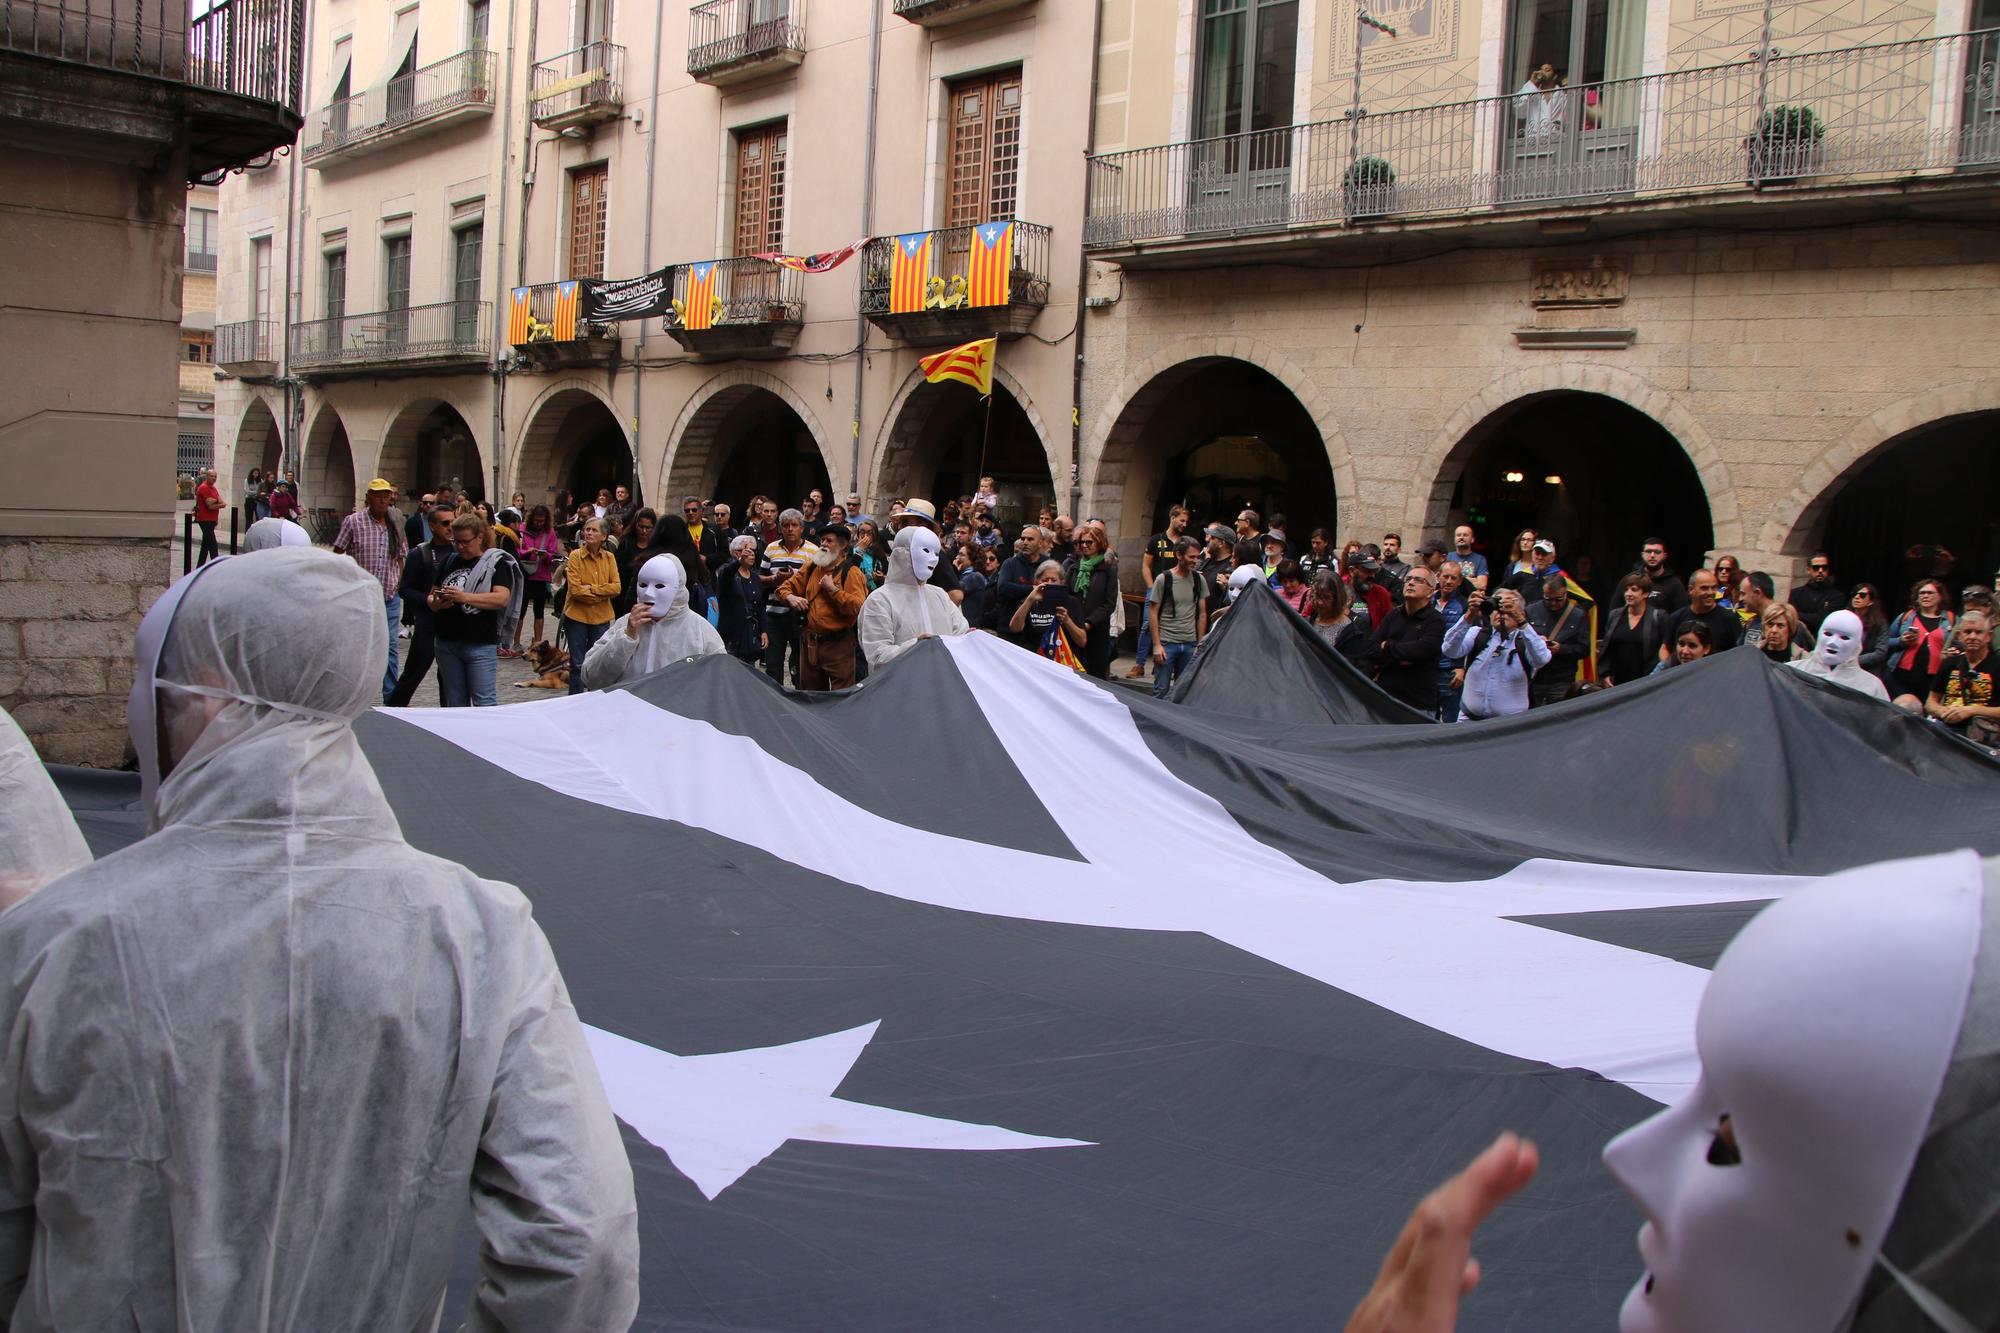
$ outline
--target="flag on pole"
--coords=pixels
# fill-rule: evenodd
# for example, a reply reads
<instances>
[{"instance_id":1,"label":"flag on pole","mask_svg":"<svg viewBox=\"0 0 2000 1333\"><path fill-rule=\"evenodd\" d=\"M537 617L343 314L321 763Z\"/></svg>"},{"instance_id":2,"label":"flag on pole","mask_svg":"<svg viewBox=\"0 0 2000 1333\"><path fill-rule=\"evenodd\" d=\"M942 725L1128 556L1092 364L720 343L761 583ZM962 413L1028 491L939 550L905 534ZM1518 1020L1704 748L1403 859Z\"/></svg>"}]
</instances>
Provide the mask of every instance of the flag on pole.
<instances>
[{"instance_id":1,"label":"flag on pole","mask_svg":"<svg viewBox=\"0 0 2000 1333\"><path fill-rule=\"evenodd\" d=\"M560 342L574 341L576 337L580 283L574 279L557 284L551 323L552 327L551 339Z\"/></svg>"},{"instance_id":2,"label":"flag on pole","mask_svg":"<svg viewBox=\"0 0 2000 1333\"><path fill-rule=\"evenodd\" d=\"M518 287L511 290L508 329L508 341L510 345L525 345L530 341L531 311L530 287Z\"/></svg>"},{"instance_id":3,"label":"flag on pole","mask_svg":"<svg viewBox=\"0 0 2000 1333\"><path fill-rule=\"evenodd\" d=\"M976 307L1008 304L1014 230L1013 220L984 223L973 228L968 267L968 305Z\"/></svg>"},{"instance_id":4,"label":"flag on pole","mask_svg":"<svg viewBox=\"0 0 2000 1333\"><path fill-rule=\"evenodd\" d=\"M916 232L893 237L889 313L913 313L923 310L926 284L930 266L932 233Z\"/></svg>"},{"instance_id":5,"label":"flag on pole","mask_svg":"<svg viewBox=\"0 0 2000 1333\"><path fill-rule=\"evenodd\" d=\"M1581 604L1587 615L1586 631L1588 648L1587 657L1578 663L1577 678L1581 683L1594 683L1598 676L1598 637L1599 633L1598 608L1594 598L1564 570L1564 581L1571 598Z\"/></svg>"},{"instance_id":6,"label":"flag on pole","mask_svg":"<svg viewBox=\"0 0 2000 1333\"><path fill-rule=\"evenodd\" d=\"M997 349L996 337L989 337L952 348L921 359L919 363L927 381L933 383L954 380L972 386L984 397L992 393L992 379Z\"/></svg>"},{"instance_id":7,"label":"flag on pole","mask_svg":"<svg viewBox=\"0 0 2000 1333\"><path fill-rule=\"evenodd\" d=\"M712 306L714 298L717 265L715 261L688 265L684 304L679 304L682 328L696 331L709 329L712 325Z\"/></svg>"},{"instance_id":8,"label":"flag on pole","mask_svg":"<svg viewBox=\"0 0 2000 1333\"><path fill-rule=\"evenodd\" d=\"M864 237L832 251L812 253L800 256L774 252L757 253L751 257L769 262L788 269L805 273L824 273L839 267L861 249L869 239Z\"/></svg>"}]
</instances>

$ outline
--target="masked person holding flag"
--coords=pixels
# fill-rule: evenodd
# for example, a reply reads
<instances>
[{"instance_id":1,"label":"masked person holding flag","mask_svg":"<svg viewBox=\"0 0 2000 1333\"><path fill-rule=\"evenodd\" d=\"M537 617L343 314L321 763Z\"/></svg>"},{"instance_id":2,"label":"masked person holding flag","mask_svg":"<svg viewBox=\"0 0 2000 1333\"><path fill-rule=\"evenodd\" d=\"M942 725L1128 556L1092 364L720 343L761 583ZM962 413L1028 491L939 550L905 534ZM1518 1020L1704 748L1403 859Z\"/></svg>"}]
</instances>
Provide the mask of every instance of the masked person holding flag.
<instances>
[{"instance_id":1,"label":"masked person holding flag","mask_svg":"<svg viewBox=\"0 0 2000 1333\"><path fill-rule=\"evenodd\" d=\"M965 634L969 630L963 614L945 591L928 582L940 562L940 543L937 534L922 526L908 526L898 532L891 547L884 584L868 595L860 614L859 633L862 654L872 669L885 666L922 638Z\"/></svg>"},{"instance_id":2,"label":"masked person holding flag","mask_svg":"<svg viewBox=\"0 0 2000 1333\"><path fill-rule=\"evenodd\" d=\"M353 562L320 551L283 548L219 560L173 586L141 621L129 718L153 835L48 885L0 918L0 1253L0 1316L11 1328L426 1329L437 1327L467 1197L483 1244L466 1323L473 1328L625 1330L636 1315L638 1246L630 1164L551 949L521 892L409 847L350 725L375 702L388 631L379 581Z\"/></svg>"},{"instance_id":3,"label":"masked person holding flag","mask_svg":"<svg viewBox=\"0 0 2000 1333\"><path fill-rule=\"evenodd\" d=\"M635 575L635 603L631 611L620 617L590 649L583 666L590 689L603 689L640 678L675 662L725 651L721 637L704 616L691 613L687 580L680 557L664 553L650 558Z\"/></svg>"}]
</instances>

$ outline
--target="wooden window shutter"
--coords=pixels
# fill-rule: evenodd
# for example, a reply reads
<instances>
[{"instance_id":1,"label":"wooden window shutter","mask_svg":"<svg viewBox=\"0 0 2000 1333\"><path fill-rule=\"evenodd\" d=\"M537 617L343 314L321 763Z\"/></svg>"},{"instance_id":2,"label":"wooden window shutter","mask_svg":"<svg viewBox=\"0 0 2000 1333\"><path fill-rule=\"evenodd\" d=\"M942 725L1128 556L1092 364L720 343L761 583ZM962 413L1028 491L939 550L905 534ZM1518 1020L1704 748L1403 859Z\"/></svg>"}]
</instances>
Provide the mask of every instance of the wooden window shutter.
<instances>
[{"instance_id":1,"label":"wooden window shutter","mask_svg":"<svg viewBox=\"0 0 2000 1333\"><path fill-rule=\"evenodd\" d=\"M788 133L784 122L738 132L734 240L734 253L744 255L782 250L784 242L784 197Z\"/></svg>"},{"instance_id":2,"label":"wooden window shutter","mask_svg":"<svg viewBox=\"0 0 2000 1333\"><path fill-rule=\"evenodd\" d=\"M604 273L607 208L608 164L599 164L575 170L571 175L571 197L568 278L602 278Z\"/></svg>"},{"instance_id":3,"label":"wooden window shutter","mask_svg":"<svg viewBox=\"0 0 2000 1333\"><path fill-rule=\"evenodd\" d=\"M946 226L962 226L1014 217L1018 201L1018 190L1022 88L1019 68L961 81L951 86Z\"/></svg>"}]
</instances>

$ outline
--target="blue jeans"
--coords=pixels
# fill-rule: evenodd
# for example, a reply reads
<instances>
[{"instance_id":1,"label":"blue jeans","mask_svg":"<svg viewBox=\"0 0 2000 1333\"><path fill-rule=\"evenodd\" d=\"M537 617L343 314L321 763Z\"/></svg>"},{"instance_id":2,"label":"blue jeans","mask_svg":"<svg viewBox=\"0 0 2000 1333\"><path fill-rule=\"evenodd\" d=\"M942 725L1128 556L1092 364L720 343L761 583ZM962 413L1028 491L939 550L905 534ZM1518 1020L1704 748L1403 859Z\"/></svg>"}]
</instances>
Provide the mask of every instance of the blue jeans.
<instances>
[{"instance_id":1,"label":"blue jeans","mask_svg":"<svg viewBox=\"0 0 2000 1333\"><path fill-rule=\"evenodd\" d=\"M1153 603L1151 587L1146 592L1145 605L1140 615L1135 654L1136 661L1140 664L1150 661L1151 637L1149 612Z\"/></svg>"},{"instance_id":2,"label":"blue jeans","mask_svg":"<svg viewBox=\"0 0 2000 1333\"><path fill-rule=\"evenodd\" d=\"M385 600L385 610L388 633L388 652L386 670L383 680L383 704L389 704L394 694L399 676L398 665L398 637L401 619L401 601L399 595L392 595Z\"/></svg>"},{"instance_id":3,"label":"blue jeans","mask_svg":"<svg viewBox=\"0 0 2000 1333\"><path fill-rule=\"evenodd\" d=\"M1154 697L1161 699L1167 698L1175 679L1192 659L1196 648L1196 644L1168 642L1158 645L1166 656L1164 661L1155 663L1153 691Z\"/></svg>"},{"instance_id":4,"label":"blue jeans","mask_svg":"<svg viewBox=\"0 0 2000 1333\"><path fill-rule=\"evenodd\" d=\"M599 624L585 624L566 618L562 622L565 646L569 656L568 692L573 695L583 693L589 686L584 677L584 663L589 650L610 627L610 622Z\"/></svg>"},{"instance_id":5,"label":"blue jeans","mask_svg":"<svg viewBox=\"0 0 2000 1333\"><path fill-rule=\"evenodd\" d=\"M1450 683L1454 671L1441 669L1438 674L1439 720L1445 723L1455 723L1458 719L1461 707L1462 687L1454 690Z\"/></svg>"},{"instance_id":6,"label":"blue jeans","mask_svg":"<svg viewBox=\"0 0 2000 1333\"><path fill-rule=\"evenodd\" d=\"M495 690L497 661L497 645L463 643L439 638L433 644L439 681L440 702L443 707L494 707L497 703Z\"/></svg>"}]
</instances>

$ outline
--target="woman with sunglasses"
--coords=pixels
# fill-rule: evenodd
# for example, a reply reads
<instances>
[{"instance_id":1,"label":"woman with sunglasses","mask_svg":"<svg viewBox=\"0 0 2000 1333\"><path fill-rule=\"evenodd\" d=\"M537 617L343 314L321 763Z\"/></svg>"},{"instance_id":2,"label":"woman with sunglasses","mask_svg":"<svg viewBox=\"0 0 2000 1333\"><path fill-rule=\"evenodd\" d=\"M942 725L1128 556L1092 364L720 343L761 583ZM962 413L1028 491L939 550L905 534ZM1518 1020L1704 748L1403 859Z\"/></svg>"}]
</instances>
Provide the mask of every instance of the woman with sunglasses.
<instances>
[{"instance_id":1,"label":"woman with sunglasses","mask_svg":"<svg viewBox=\"0 0 2000 1333\"><path fill-rule=\"evenodd\" d=\"M1744 573L1736 556L1725 554L1717 557L1714 567L1714 573L1718 583L1717 606L1738 611L1739 619L1743 616L1738 588Z\"/></svg>"},{"instance_id":2,"label":"woman with sunglasses","mask_svg":"<svg viewBox=\"0 0 2000 1333\"><path fill-rule=\"evenodd\" d=\"M1894 647L1888 616L1882 608L1882 597L1874 584L1863 582L1855 586L1850 595L1849 608L1862 620L1864 649L1858 659L1861 666L1879 678L1886 678L1888 663Z\"/></svg>"},{"instance_id":3,"label":"woman with sunglasses","mask_svg":"<svg viewBox=\"0 0 2000 1333\"><path fill-rule=\"evenodd\" d=\"M1073 538L1075 551L1063 568L1064 582L1078 604L1073 617L1086 633L1083 656L1086 673L1101 679L1108 677L1113 645L1110 625L1118 594L1117 562L1109 556L1102 532L1092 524L1079 525Z\"/></svg>"},{"instance_id":4,"label":"woman with sunglasses","mask_svg":"<svg viewBox=\"0 0 2000 1333\"><path fill-rule=\"evenodd\" d=\"M1889 673L1886 682L1891 698L1899 704L1909 698L1920 709L1941 666L1945 643L1956 623L1948 592L1941 580L1929 578L1919 580L1912 589L1909 609L1895 619L1890 628Z\"/></svg>"}]
</instances>

